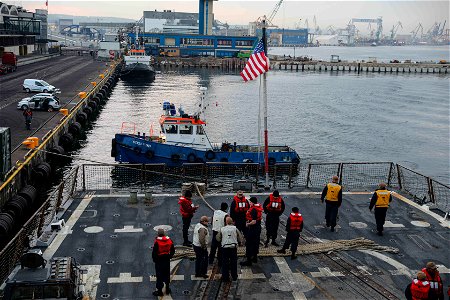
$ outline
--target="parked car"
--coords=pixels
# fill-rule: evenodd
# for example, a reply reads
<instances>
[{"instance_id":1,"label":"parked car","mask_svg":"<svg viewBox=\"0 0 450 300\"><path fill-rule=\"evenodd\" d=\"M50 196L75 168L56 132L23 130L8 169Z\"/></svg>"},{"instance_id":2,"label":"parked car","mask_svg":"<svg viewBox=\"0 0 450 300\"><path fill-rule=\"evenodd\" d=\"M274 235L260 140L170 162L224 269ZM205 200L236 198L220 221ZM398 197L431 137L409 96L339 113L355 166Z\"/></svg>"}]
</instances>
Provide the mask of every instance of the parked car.
<instances>
[{"instance_id":1,"label":"parked car","mask_svg":"<svg viewBox=\"0 0 450 300\"><path fill-rule=\"evenodd\" d=\"M47 93L40 93L31 97L25 98L18 103L17 108L23 110L27 109L28 107L33 110L45 110L50 112L55 110L59 110L61 107L59 100L59 98L54 95Z\"/></svg>"},{"instance_id":2,"label":"parked car","mask_svg":"<svg viewBox=\"0 0 450 300\"><path fill-rule=\"evenodd\" d=\"M23 90L24 90L29 93L30 92L51 93L57 91L58 89L46 82L42 80L36 79L25 79L23 83Z\"/></svg>"}]
</instances>

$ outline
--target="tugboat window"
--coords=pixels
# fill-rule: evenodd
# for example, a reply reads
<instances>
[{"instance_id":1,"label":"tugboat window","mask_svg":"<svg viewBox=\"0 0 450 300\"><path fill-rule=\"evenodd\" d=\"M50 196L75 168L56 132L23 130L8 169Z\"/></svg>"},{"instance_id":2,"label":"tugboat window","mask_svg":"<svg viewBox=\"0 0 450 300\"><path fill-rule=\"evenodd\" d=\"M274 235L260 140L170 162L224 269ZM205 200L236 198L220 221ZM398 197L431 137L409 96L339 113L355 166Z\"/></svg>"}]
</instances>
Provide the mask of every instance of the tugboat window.
<instances>
[{"instance_id":1,"label":"tugboat window","mask_svg":"<svg viewBox=\"0 0 450 300\"><path fill-rule=\"evenodd\" d=\"M202 126L197 126L196 134L199 135L205 135L205 134L204 130Z\"/></svg>"},{"instance_id":2,"label":"tugboat window","mask_svg":"<svg viewBox=\"0 0 450 300\"><path fill-rule=\"evenodd\" d=\"M193 129L191 125L180 125L180 134L191 134L193 133Z\"/></svg>"},{"instance_id":3,"label":"tugboat window","mask_svg":"<svg viewBox=\"0 0 450 300\"><path fill-rule=\"evenodd\" d=\"M166 124L165 127L165 132L168 134L176 134L178 131L178 126L176 125Z\"/></svg>"}]
</instances>

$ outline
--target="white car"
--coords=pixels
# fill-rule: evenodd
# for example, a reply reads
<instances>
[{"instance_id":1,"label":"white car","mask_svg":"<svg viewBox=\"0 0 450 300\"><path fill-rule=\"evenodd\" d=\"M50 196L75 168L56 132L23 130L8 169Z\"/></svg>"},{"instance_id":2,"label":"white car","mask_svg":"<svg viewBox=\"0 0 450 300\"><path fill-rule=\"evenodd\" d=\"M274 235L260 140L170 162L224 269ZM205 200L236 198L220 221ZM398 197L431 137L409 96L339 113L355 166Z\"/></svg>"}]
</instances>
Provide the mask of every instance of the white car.
<instances>
[{"instance_id":1,"label":"white car","mask_svg":"<svg viewBox=\"0 0 450 300\"><path fill-rule=\"evenodd\" d=\"M50 112L55 110L59 110L61 107L59 100L59 98L51 94L47 93L40 93L31 97L25 98L20 101L17 106L18 109L20 109L24 110L28 108L36 110L45 110Z\"/></svg>"},{"instance_id":2,"label":"white car","mask_svg":"<svg viewBox=\"0 0 450 300\"><path fill-rule=\"evenodd\" d=\"M29 93L30 92L39 92L43 93L54 92L58 90L53 86L43 80L35 79L25 79L23 83L23 90L24 90Z\"/></svg>"}]
</instances>

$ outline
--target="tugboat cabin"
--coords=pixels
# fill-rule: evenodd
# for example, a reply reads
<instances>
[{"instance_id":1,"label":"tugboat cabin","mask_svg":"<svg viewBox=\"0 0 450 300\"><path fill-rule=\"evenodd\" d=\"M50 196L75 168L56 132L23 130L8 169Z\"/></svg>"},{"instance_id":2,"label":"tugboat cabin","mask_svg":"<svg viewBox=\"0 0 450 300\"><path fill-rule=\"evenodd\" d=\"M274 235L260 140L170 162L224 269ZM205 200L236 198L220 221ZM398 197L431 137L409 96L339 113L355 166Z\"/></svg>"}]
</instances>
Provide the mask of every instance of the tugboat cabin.
<instances>
[{"instance_id":1,"label":"tugboat cabin","mask_svg":"<svg viewBox=\"0 0 450 300\"><path fill-rule=\"evenodd\" d=\"M181 114L181 116L175 116L176 111L174 104L164 103L164 110L167 114L160 117L161 134L160 138L168 144L178 145L179 146L188 145L193 148L199 150L208 150L212 149L211 145L206 135L204 128L205 122L196 117L185 114Z\"/></svg>"}]
</instances>

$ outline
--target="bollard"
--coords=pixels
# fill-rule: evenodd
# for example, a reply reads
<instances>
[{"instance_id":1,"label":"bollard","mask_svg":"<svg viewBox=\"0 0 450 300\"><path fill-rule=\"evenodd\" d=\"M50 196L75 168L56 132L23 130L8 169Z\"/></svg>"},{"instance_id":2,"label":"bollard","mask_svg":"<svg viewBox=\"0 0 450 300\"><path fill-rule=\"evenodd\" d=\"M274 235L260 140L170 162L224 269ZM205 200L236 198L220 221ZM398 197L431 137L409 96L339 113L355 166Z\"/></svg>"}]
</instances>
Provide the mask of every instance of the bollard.
<instances>
[{"instance_id":1,"label":"bollard","mask_svg":"<svg viewBox=\"0 0 450 300\"><path fill-rule=\"evenodd\" d=\"M152 193L153 195L153 191L151 190L145 190L145 198L144 198L146 203L154 203Z\"/></svg>"},{"instance_id":2,"label":"bollard","mask_svg":"<svg viewBox=\"0 0 450 300\"><path fill-rule=\"evenodd\" d=\"M138 202L137 196L138 192L139 191L135 189L131 189L133 190L130 190L130 196L128 202L128 204L137 204Z\"/></svg>"},{"instance_id":3,"label":"bollard","mask_svg":"<svg viewBox=\"0 0 450 300\"><path fill-rule=\"evenodd\" d=\"M78 94L79 98L84 99L85 98L87 93L85 92L79 92Z\"/></svg>"},{"instance_id":4,"label":"bollard","mask_svg":"<svg viewBox=\"0 0 450 300\"><path fill-rule=\"evenodd\" d=\"M69 115L68 114L68 109L64 109L66 108L58 110L65 116Z\"/></svg>"}]
</instances>

